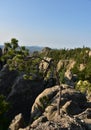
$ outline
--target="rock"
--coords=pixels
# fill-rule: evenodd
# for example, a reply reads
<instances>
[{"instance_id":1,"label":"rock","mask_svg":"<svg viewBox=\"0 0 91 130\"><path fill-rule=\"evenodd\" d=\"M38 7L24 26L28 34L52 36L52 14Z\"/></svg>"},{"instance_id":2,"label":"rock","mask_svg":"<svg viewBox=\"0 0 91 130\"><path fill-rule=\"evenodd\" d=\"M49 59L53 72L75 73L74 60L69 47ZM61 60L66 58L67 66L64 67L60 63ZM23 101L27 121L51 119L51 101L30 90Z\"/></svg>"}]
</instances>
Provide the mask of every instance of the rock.
<instances>
[{"instance_id":1,"label":"rock","mask_svg":"<svg viewBox=\"0 0 91 130\"><path fill-rule=\"evenodd\" d=\"M50 104L50 100L57 94L58 90L58 86L53 86L55 87L45 89L36 99L32 107L31 114L31 120L35 120L34 119L36 116L38 118L44 111L46 107Z\"/></svg>"},{"instance_id":2,"label":"rock","mask_svg":"<svg viewBox=\"0 0 91 130\"><path fill-rule=\"evenodd\" d=\"M69 62L67 66L67 70L71 70L74 66L76 63L76 61L74 60L69 60Z\"/></svg>"},{"instance_id":3,"label":"rock","mask_svg":"<svg viewBox=\"0 0 91 130\"><path fill-rule=\"evenodd\" d=\"M66 88L68 89L63 89L62 92L61 96L62 100L61 105L63 105L68 101L73 101L73 102L78 104L78 106L82 109L84 109L87 103L86 95L80 92L75 90L76 89ZM63 103L62 104L62 102L63 102Z\"/></svg>"},{"instance_id":4,"label":"rock","mask_svg":"<svg viewBox=\"0 0 91 130\"><path fill-rule=\"evenodd\" d=\"M57 69L58 73L64 66L66 69L67 70L71 70L74 66L76 62L77 61L71 60L60 60L57 65Z\"/></svg>"},{"instance_id":5,"label":"rock","mask_svg":"<svg viewBox=\"0 0 91 130\"><path fill-rule=\"evenodd\" d=\"M56 85L56 79L54 78L49 78L48 80L47 78L47 82L45 79L44 84L45 88L47 88L52 87Z\"/></svg>"},{"instance_id":6,"label":"rock","mask_svg":"<svg viewBox=\"0 0 91 130\"><path fill-rule=\"evenodd\" d=\"M15 117L12 121L10 125L8 130L18 130L19 128L23 128L24 126L24 120L22 114L19 114L16 116Z\"/></svg>"},{"instance_id":7,"label":"rock","mask_svg":"<svg viewBox=\"0 0 91 130\"><path fill-rule=\"evenodd\" d=\"M73 80L73 75L71 71L69 70L68 69L65 73L65 78L64 76L65 81L65 85L66 84L72 87L73 88L74 88L75 82Z\"/></svg>"},{"instance_id":8,"label":"rock","mask_svg":"<svg viewBox=\"0 0 91 130\"><path fill-rule=\"evenodd\" d=\"M52 60L52 58L49 58L49 57L44 57L44 60L42 60L39 67L40 70L43 70L45 72L48 68L50 64L49 63L51 63ZM44 60L46 60L45 62ZM46 61L48 61L47 63ZM49 62L49 63L48 62Z\"/></svg>"},{"instance_id":9,"label":"rock","mask_svg":"<svg viewBox=\"0 0 91 130\"><path fill-rule=\"evenodd\" d=\"M19 130L30 130L30 127L29 126L25 128L19 128Z\"/></svg>"},{"instance_id":10,"label":"rock","mask_svg":"<svg viewBox=\"0 0 91 130\"><path fill-rule=\"evenodd\" d=\"M44 116L42 116L40 117L34 121L31 125L32 128L34 128L38 126L41 121L41 123L44 122L48 121L46 117Z\"/></svg>"},{"instance_id":11,"label":"rock","mask_svg":"<svg viewBox=\"0 0 91 130\"><path fill-rule=\"evenodd\" d=\"M16 71L9 71L8 66L9 65L4 65L2 70L0 72L0 94L2 94L7 97L11 90L12 86L16 80L17 75L18 77L18 72Z\"/></svg>"},{"instance_id":12,"label":"rock","mask_svg":"<svg viewBox=\"0 0 91 130\"><path fill-rule=\"evenodd\" d=\"M87 118L90 119L91 119L91 109L88 109L87 114Z\"/></svg>"},{"instance_id":13,"label":"rock","mask_svg":"<svg viewBox=\"0 0 91 130\"><path fill-rule=\"evenodd\" d=\"M52 104L51 104L44 110L46 111L42 114L45 115L45 118L46 116L49 121L55 120L54 119L57 113L57 103L56 105Z\"/></svg>"},{"instance_id":14,"label":"rock","mask_svg":"<svg viewBox=\"0 0 91 130\"><path fill-rule=\"evenodd\" d=\"M86 130L91 130L91 108L87 108L86 110L79 114L74 116L76 119L82 121L84 125L86 128Z\"/></svg>"},{"instance_id":15,"label":"rock","mask_svg":"<svg viewBox=\"0 0 91 130\"><path fill-rule=\"evenodd\" d=\"M69 79L70 81L72 78L72 72L69 70L68 69L65 73L65 77Z\"/></svg>"},{"instance_id":16,"label":"rock","mask_svg":"<svg viewBox=\"0 0 91 130\"><path fill-rule=\"evenodd\" d=\"M60 115L58 115L57 110L57 105L59 97L59 86L53 86L55 87L45 89L36 99L34 103L32 108L31 113L32 124L28 126L25 128L19 128L19 130L59 130L57 129L66 130L91 130L91 108L86 108L88 107L88 103L86 97L86 95L79 92L65 85L62 88L61 94L60 111Z\"/></svg>"},{"instance_id":17,"label":"rock","mask_svg":"<svg viewBox=\"0 0 91 130\"><path fill-rule=\"evenodd\" d=\"M34 118L36 118L41 117L39 116L44 115L49 120L54 121L57 114L57 109L58 97L59 87L57 86L53 86L55 87L49 88L47 89L42 92L36 99L34 104L33 105L31 113L31 119L33 122ZM75 115L81 113L85 107L85 105L87 102L85 95L81 93L76 91L76 90L69 88L64 89L66 88L64 88L61 93L61 100L60 111L62 114L60 115L63 115L62 111L63 112L64 112L69 115Z\"/></svg>"},{"instance_id":18,"label":"rock","mask_svg":"<svg viewBox=\"0 0 91 130\"><path fill-rule=\"evenodd\" d=\"M47 53L51 51L51 48L47 47L45 47L45 49L44 47L40 53L44 53L45 55L49 54Z\"/></svg>"},{"instance_id":19,"label":"rock","mask_svg":"<svg viewBox=\"0 0 91 130\"><path fill-rule=\"evenodd\" d=\"M58 73L63 66L64 64L65 63L61 60L60 60L57 65L57 71Z\"/></svg>"},{"instance_id":20,"label":"rock","mask_svg":"<svg viewBox=\"0 0 91 130\"><path fill-rule=\"evenodd\" d=\"M21 77L23 76L19 76L14 84L13 83L12 89L10 93L7 98L7 101L10 102L11 106L12 106L9 110L7 114L7 115L10 119L14 118L15 115L21 112L22 113L25 120L26 121L28 122L30 118L30 114L29 114L31 110L31 108L33 104L35 99L38 95L39 94L44 90L43 84L43 80L36 80L38 81L32 80L25 80Z\"/></svg>"},{"instance_id":21,"label":"rock","mask_svg":"<svg viewBox=\"0 0 91 130\"><path fill-rule=\"evenodd\" d=\"M79 103L77 103L73 101L67 101L62 108L63 112L64 112L69 115L73 115L77 114L81 112L81 110L78 104Z\"/></svg>"},{"instance_id":22,"label":"rock","mask_svg":"<svg viewBox=\"0 0 91 130\"><path fill-rule=\"evenodd\" d=\"M89 51L89 57L91 57L91 51Z\"/></svg>"},{"instance_id":23,"label":"rock","mask_svg":"<svg viewBox=\"0 0 91 130\"><path fill-rule=\"evenodd\" d=\"M81 71L83 71L85 69L86 65L82 64L80 64L79 69Z\"/></svg>"},{"instance_id":24,"label":"rock","mask_svg":"<svg viewBox=\"0 0 91 130\"><path fill-rule=\"evenodd\" d=\"M30 130L86 130L85 127L80 125L80 123L79 123L72 118L71 118L67 116L68 117L62 118L60 118L60 122L48 121L40 123L42 122L40 122L37 126L38 127L30 128Z\"/></svg>"}]
</instances>

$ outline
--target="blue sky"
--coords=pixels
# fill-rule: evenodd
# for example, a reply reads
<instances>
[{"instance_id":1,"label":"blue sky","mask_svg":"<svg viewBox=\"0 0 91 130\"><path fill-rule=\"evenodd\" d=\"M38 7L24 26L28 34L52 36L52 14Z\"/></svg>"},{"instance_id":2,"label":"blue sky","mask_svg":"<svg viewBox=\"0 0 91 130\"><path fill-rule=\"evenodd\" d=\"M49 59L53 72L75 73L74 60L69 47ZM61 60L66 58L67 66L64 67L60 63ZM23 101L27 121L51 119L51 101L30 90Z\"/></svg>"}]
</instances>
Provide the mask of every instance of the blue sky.
<instances>
[{"instance_id":1,"label":"blue sky","mask_svg":"<svg viewBox=\"0 0 91 130\"><path fill-rule=\"evenodd\" d=\"M19 44L22 45L31 45L36 46L34 45L43 46L47 46L55 48L68 48L83 47L83 45L89 47L91 47L91 0L0 0L0 43L2 44L5 42L10 41L11 38L15 38L19 40Z\"/></svg>"}]
</instances>

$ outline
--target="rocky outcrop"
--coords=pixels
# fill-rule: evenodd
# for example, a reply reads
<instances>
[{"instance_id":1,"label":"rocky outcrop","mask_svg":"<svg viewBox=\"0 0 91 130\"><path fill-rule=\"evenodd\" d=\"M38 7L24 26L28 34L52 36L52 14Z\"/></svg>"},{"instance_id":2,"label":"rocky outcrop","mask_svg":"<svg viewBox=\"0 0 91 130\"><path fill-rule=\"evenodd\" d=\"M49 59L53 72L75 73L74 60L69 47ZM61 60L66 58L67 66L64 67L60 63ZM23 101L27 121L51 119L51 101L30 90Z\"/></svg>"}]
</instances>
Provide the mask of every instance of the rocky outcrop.
<instances>
[{"instance_id":1,"label":"rocky outcrop","mask_svg":"<svg viewBox=\"0 0 91 130\"><path fill-rule=\"evenodd\" d=\"M71 60L60 60L57 65L57 71L59 72L62 68L66 68L66 70L71 70L74 66L76 62L75 61L70 59Z\"/></svg>"},{"instance_id":2,"label":"rocky outcrop","mask_svg":"<svg viewBox=\"0 0 91 130\"><path fill-rule=\"evenodd\" d=\"M40 94L35 101L35 102L32 108L32 109L31 113L33 120L36 115L36 118L43 113L44 110L44 114L48 119L49 120L54 120L54 118L57 112L57 108L58 96L58 90L59 92L58 86L54 86L56 87L49 88L43 91L44 92ZM85 109L86 101L87 101L85 95L70 88L66 89L63 89L61 95L61 102L60 111L67 113L68 115L72 115L77 114L83 111L84 107ZM75 111L75 107L77 108ZM51 94L51 99L50 97Z\"/></svg>"},{"instance_id":3,"label":"rocky outcrop","mask_svg":"<svg viewBox=\"0 0 91 130\"><path fill-rule=\"evenodd\" d=\"M65 73L64 78L65 80L65 84L67 84L72 87L74 88L75 84L75 83L77 80L77 75L75 74L71 74L73 73L69 70L68 69Z\"/></svg>"},{"instance_id":4,"label":"rocky outcrop","mask_svg":"<svg viewBox=\"0 0 91 130\"><path fill-rule=\"evenodd\" d=\"M83 71L85 69L86 65L84 64L80 64L79 69L81 71Z\"/></svg>"},{"instance_id":5,"label":"rocky outcrop","mask_svg":"<svg viewBox=\"0 0 91 130\"><path fill-rule=\"evenodd\" d=\"M91 57L91 51L89 51L89 57Z\"/></svg>"},{"instance_id":6,"label":"rocky outcrop","mask_svg":"<svg viewBox=\"0 0 91 130\"><path fill-rule=\"evenodd\" d=\"M8 110L7 116L9 116L11 120L15 115L19 114L17 113L22 113L24 117L25 120L28 121L29 121L30 117L29 113L30 113L32 105L33 105L35 99L38 95L39 94L43 91L44 87L43 89L43 81L41 80L36 81L32 80L24 80L22 76L18 77L17 78L17 79L15 83L13 85L11 91L8 96L7 99L8 103L9 101L11 105L12 106L9 111Z\"/></svg>"},{"instance_id":7,"label":"rocky outcrop","mask_svg":"<svg viewBox=\"0 0 91 130\"><path fill-rule=\"evenodd\" d=\"M57 92L58 87L59 86L55 86L54 88L53 86L54 92L56 91L57 93L56 94L52 96L51 100L49 100L50 103L46 105L44 111L39 110L42 112L38 119L36 119L31 125L31 129L29 130L36 130L41 129L39 130L48 129L54 130L61 129L66 129L68 130L68 128L72 130L88 130L86 129L90 130L90 124L91 118L90 113L91 115L91 109L89 109L89 113L88 115L87 106L87 100L85 95L77 91L66 86L66 88L63 88L61 95L60 113L60 115L57 114L57 110L58 94L58 90ZM33 107L39 104L37 101L38 98L42 99L43 95L42 96L43 92L41 95L39 95L34 104ZM51 93L50 88L49 88L44 91ZM39 121L41 118L41 116L44 120L45 118L47 119L43 121L45 122ZM37 115L38 113L38 109L40 109L41 108L37 108ZM81 115L85 115L84 117ZM45 100L44 104L46 102ZM32 110L31 113L32 115ZM34 116L36 116L35 114ZM34 114L34 111L33 112Z\"/></svg>"},{"instance_id":8,"label":"rocky outcrop","mask_svg":"<svg viewBox=\"0 0 91 130\"><path fill-rule=\"evenodd\" d=\"M29 121L30 117L30 114L29 114L31 110L31 108L33 104L35 99L44 89L44 82L41 78L41 80L24 80L23 75L23 73L20 74L16 71L11 71L9 70L7 65L6 64L0 72L0 94L2 94L7 98L5 99L9 102L10 106L10 107L7 113L5 113L5 117L6 115L9 119L10 120L14 118L16 114L22 113L26 121Z\"/></svg>"},{"instance_id":9,"label":"rocky outcrop","mask_svg":"<svg viewBox=\"0 0 91 130\"><path fill-rule=\"evenodd\" d=\"M75 82L77 79L77 75L76 74L72 74L71 70L74 66L76 62L73 60L60 60L57 65L57 72L61 73L59 72L63 73L61 76L63 75L64 76L64 80L65 84L69 84L68 85L74 88ZM64 69L66 71L61 71Z\"/></svg>"},{"instance_id":10,"label":"rocky outcrop","mask_svg":"<svg viewBox=\"0 0 91 130\"><path fill-rule=\"evenodd\" d=\"M46 107L50 104L50 100L57 94L58 90L58 86L50 88L44 90L36 99L32 107L31 112L31 121L35 119L36 118L37 118L42 115L42 114L45 110Z\"/></svg>"},{"instance_id":11,"label":"rocky outcrop","mask_svg":"<svg viewBox=\"0 0 91 130\"><path fill-rule=\"evenodd\" d=\"M11 90L12 86L16 80L17 76L18 76L18 72L16 71L9 71L8 66L6 65L4 65L2 70L0 72L0 94L2 94L7 97Z\"/></svg>"},{"instance_id":12,"label":"rocky outcrop","mask_svg":"<svg viewBox=\"0 0 91 130\"><path fill-rule=\"evenodd\" d=\"M61 71L59 70L63 68L64 62L61 60L60 60L57 65L57 72Z\"/></svg>"},{"instance_id":13,"label":"rocky outcrop","mask_svg":"<svg viewBox=\"0 0 91 130\"><path fill-rule=\"evenodd\" d=\"M20 114L16 116L15 117L12 121L10 125L8 130L18 130L20 128L24 128L24 124L25 126L24 121L22 114Z\"/></svg>"},{"instance_id":14,"label":"rocky outcrop","mask_svg":"<svg viewBox=\"0 0 91 130\"><path fill-rule=\"evenodd\" d=\"M45 47L45 49L44 47L40 53L42 53L46 55L49 54L47 53L51 51L51 48L47 47Z\"/></svg>"},{"instance_id":15,"label":"rocky outcrop","mask_svg":"<svg viewBox=\"0 0 91 130\"><path fill-rule=\"evenodd\" d=\"M42 70L45 72L49 67L52 60L52 58L47 57L43 57L45 58L41 61L41 62L39 67L41 71Z\"/></svg>"},{"instance_id":16,"label":"rocky outcrop","mask_svg":"<svg viewBox=\"0 0 91 130\"><path fill-rule=\"evenodd\" d=\"M58 115L57 110L57 104L59 97L59 86L53 86L55 87L45 89L36 99L32 107L31 112L31 117L32 121L30 125L28 127L24 128L16 129L19 130L56 130L60 129L65 130L91 130L91 106L89 105L88 104L86 97L86 95L79 92L73 89L66 85L62 85L61 97L60 108L60 115Z\"/></svg>"}]
</instances>

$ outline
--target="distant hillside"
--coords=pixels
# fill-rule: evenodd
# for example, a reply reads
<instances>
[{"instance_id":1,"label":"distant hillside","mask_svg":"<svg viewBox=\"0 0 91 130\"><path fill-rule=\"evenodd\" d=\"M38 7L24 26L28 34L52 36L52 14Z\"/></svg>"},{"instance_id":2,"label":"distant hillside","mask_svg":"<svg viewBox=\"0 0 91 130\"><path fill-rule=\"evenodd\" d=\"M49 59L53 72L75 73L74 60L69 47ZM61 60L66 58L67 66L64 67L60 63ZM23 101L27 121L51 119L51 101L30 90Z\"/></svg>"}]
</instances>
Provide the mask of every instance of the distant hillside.
<instances>
[{"instance_id":1,"label":"distant hillside","mask_svg":"<svg viewBox=\"0 0 91 130\"><path fill-rule=\"evenodd\" d=\"M40 51L44 48L43 47L35 46L26 46L27 50L28 48L30 52L39 51ZM3 48L3 45L0 45L0 48Z\"/></svg>"},{"instance_id":2,"label":"distant hillside","mask_svg":"<svg viewBox=\"0 0 91 130\"><path fill-rule=\"evenodd\" d=\"M0 48L3 48L3 45L0 45Z\"/></svg>"},{"instance_id":3,"label":"distant hillside","mask_svg":"<svg viewBox=\"0 0 91 130\"><path fill-rule=\"evenodd\" d=\"M29 52L40 51L44 48L43 47L35 46L27 46L25 47L31 51Z\"/></svg>"}]
</instances>

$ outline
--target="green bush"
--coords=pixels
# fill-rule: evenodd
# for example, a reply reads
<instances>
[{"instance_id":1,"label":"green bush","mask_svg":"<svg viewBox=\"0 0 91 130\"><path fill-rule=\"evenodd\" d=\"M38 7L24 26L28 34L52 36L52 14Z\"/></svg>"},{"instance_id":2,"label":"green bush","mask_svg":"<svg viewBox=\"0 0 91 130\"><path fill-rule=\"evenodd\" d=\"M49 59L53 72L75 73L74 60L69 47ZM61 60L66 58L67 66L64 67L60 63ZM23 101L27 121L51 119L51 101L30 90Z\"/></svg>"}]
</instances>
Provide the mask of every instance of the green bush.
<instances>
[{"instance_id":1,"label":"green bush","mask_svg":"<svg viewBox=\"0 0 91 130\"><path fill-rule=\"evenodd\" d=\"M80 80L79 80L76 85L76 89L79 90L83 93L90 93L91 91L91 83L89 81L85 80L84 81Z\"/></svg>"}]
</instances>

